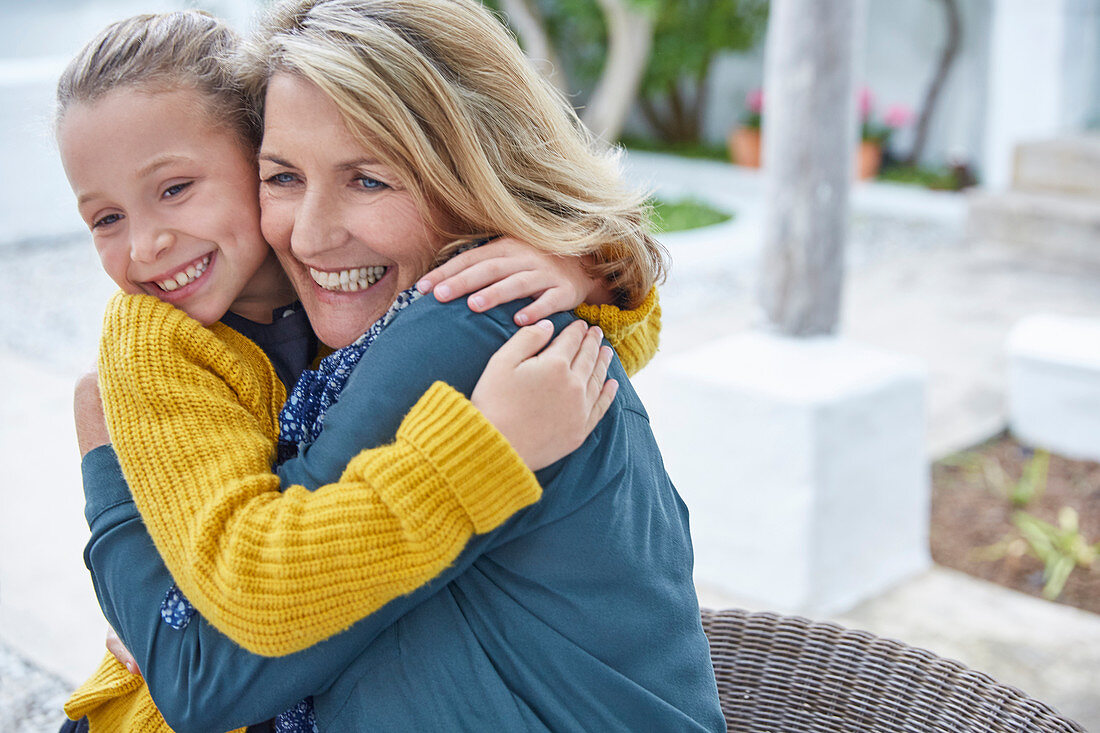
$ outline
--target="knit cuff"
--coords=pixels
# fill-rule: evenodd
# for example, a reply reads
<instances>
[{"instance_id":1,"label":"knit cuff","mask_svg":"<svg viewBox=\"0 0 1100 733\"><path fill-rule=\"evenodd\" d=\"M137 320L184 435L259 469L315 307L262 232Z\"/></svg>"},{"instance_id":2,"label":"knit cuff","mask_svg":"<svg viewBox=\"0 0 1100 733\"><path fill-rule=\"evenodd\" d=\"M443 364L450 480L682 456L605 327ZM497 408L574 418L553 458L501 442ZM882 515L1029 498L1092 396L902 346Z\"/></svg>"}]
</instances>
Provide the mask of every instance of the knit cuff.
<instances>
[{"instance_id":1,"label":"knit cuff","mask_svg":"<svg viewBox=\"0 0 1100 733\"><path fill-rule=\"evenodd\" d=\"M618 355L628 376L640 370L656 353L659 340L661 311L656 287L653 287L639 306L632 310L624 310L612 305L599 305L581 304L573 312L591 325L600 326Z\"/></svg>"},{"instance_id":2,"label":"knit cuff","mask_svg":"<svg viewBox=\"0 0 1100 733\"><path fill-rule=\"evenodd\" d=\"M534 475L504 437L467 398L447 384L436 381L409 412L398 433L398 438L406 440L417 448L446 480L454 495L472 521L476 533L481 534L493 530L520 509L537 501L543 491Z\"/></svg>"},{"instance_id":3,"label":"knit cuff","mask_svg":"<svg viewBox=\"0 0 1100 733\"><path fill-rule=\"evenodd\" d=\"M119 697L143 686L143 678L130 673L112 654L108 652L93 675L74 691L64 706L64 712L71 720L76 720L87 715L99 705L106 701Z\"/></svg>"},{"instance_id":4,"label":"knit cuff","mask_svg":"<svg viewBox=\"0 0 1100 733\"><path fill-rule=\"evenodd\" d=\"M88 452L81 461L81 469L86 502L85 507L85 516L90 528L104 512L115 506L132 501L132 496L121 469L117 455L112 446L108 444L96 448Z\"/></svg>"},{"instance_id":5,"label":"knit cuff","mask_svg":"<svg viewBox=\"0 0 1100 733\"><path fill-rule=\"evenodd\" d=\"M616 331L643 323L655 310L659 313L659 304L655 285L636 309L623 309L613 304L595 305L583 303L574 310L575 314L592 325L597 325L606 331Z\"/></svg>"}]
</instances>

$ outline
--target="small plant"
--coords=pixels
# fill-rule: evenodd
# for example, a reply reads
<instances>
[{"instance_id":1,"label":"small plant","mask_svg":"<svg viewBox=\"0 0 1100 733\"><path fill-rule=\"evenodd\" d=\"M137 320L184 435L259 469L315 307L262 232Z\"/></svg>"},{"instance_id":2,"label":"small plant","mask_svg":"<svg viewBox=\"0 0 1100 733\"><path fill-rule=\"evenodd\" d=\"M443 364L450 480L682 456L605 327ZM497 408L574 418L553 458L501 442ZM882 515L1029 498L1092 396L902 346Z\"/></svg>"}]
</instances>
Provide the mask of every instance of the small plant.
<instances>
[{"instance_id":1,"label":"small plant","mask_svg":"<svg viewBox=\"0 0 1100 733\"><path fill-rule=\"evenodd\" d=\"M973 476L980 478L986 487L1012 504L1016 508L1026 507L1045 493L1050 457L1048 452L1041 450L1030 451L1031 454L1018 480L1013 480L996 457L967 452L959 454L943 461L944 465L963 469Z\"/></svg>"},{"instance_id":2,"label":"small plant","mask_svg":"<svg viewBox=\"0 0 1100 733\"><path fill-rule=\"evenodd\" d=\"M746 113L742 120L742 125L747 128L757 130L761 129L764 104L764 93L762 89L757 88L748 92L745 99Z\"/></svg>"},{"instance_id":3,"label":"small plant","mask_svg":"<svg viewBox=\"0 0 1100 733\"><path fill-rule=\"evenodd\" d=\"M1049 452L1042 450L1033 451L1028 461L1024 466L1020 479L1011 486L1008 497L1014 506L1020 508L1025 507L1044 493L1048 476L1050 457Z\"/></svg>"},{"instance_id":4,"label":"small plant","mask_svg":"<svg viewBox=\"0 0 1100 733\"><path fill-rule=\"evenodd\" d=\"M875 103L874 96L869 88L865 87L859 91L858 106L861 128L861 140L874 143L885 149L891 136L898 130L911 124L914 118L912 110L907 106L900 104L891 104L885 111L881 120L876 120L873 113Z\"/></svg>"},{"instance_id":5,"label":"small plant","mask_svg":"<svg viewBox=\"0 0 1100 733\"><path fill-rule=\"evenodd\" d=\"M1091 569L1100 551L1100 543L1089 544L1079 530L1078 513L1071 507L1063 507L1058 514L1058 527L1023 511L1015 512L1013 521L1034 556L1044 563L1042 596L1053 601L1060 595L1070 575L1075 568Z\"/></svg>"}]
</instances>

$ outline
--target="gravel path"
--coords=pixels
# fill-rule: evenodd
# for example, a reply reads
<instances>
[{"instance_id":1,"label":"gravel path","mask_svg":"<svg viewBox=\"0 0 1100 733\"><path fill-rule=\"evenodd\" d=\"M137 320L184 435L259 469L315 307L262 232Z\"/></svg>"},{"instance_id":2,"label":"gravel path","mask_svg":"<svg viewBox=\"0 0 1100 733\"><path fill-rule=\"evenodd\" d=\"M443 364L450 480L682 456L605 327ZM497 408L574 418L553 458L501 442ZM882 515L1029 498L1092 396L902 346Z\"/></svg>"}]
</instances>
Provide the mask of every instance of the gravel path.
<instances>
[{"instance_id":1,"label":"gravel path","mask_svg":"<svg viewBox=\"0 0 1100 733\"><path fill-rule=\"evenodd\" d=\"M58 730L65 718L62 706L71 691L71 686L61 679L38 668L0 641L0 695L0 731L7 733L43 733Z\"/></svg>"}]
</instances>

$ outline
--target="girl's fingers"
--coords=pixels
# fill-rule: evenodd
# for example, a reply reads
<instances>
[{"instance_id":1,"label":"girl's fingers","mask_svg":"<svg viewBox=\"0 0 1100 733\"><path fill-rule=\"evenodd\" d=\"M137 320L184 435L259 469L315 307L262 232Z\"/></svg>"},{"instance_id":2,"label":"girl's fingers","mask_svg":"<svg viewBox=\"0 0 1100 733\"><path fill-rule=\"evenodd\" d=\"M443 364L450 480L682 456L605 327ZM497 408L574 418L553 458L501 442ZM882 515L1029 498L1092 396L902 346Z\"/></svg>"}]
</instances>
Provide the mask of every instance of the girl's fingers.
<instances>
[{"instance_id":1,"label":"girl's fingers","mask_svg":"<svg viewBox=\"0 0 1100 733\"><path fill-rule=\"evenodd\" d=\"M563 329L553 341L539 356L549 359L560 359L567 369L571 369L575 357L580 349L588 328L588 324L580 320L576 320Z\"/></svg>"},{"instance_id":2,"label":"girl's fingers","mask_svg":"<svg viewBox=\"0 0 1100 733\"><path fill-rule=\"evenodd\" d=\"M606 413L613 401L619 386L617 381L613 379L609 379L604 384L597 400L589 414L585 429L586 433L589 435Z\"/></svg>"},{"instance_id":3,"label":"girl's fingers","mask_svg":"<svg viewBox=\"0 0 1100 733\"><path fill-rule=\"evenodd\" d=\"M598 357L592 370L590 378L588 382L588 393L589 399L593 399L604 385L612 358L613 353L611 347L604 345L599 348Z\"/></svg>"},{"instance_id":4,"label":"girl's fingers","mask_svg":"<svg viewBox=\"0 0 1100 733\"><path fill-rule=\"evenodd\" d=\"M450 278L470 267L495 256L490 248L494 245L490 244L467 251L453 257L427 273L417 282L418 289L425 293L429 292L446 279Z\"/></svg>"},{"instance_id":5,"label":"girl's fingers","mask_svg":"<svg viewBox=\"0 0 1100 733\"><path fill-rule=\"evenodd\" d=\"M549 316L555 313L572 310L573 304L568 291L559 287L550 287L540 294L534 302L517 312L514 318L516 324L521 326Z\"/></svg>"},{"instance_id":6,"label":"girl's fingers","mask_svg":"<svg viewBox=\"0 0 1100 733\"><path fill-rule=\"evenodd\" d=\"M549 285L543 273L537 271L530 270L512 273L496 279L470 296L467 301L472 311L481 312L523 297L534 297L545 292ZM516 325L527 325L555 312L551 311L539 317Z\"/></svg>"},{"instance_id":7,"label":"girl's fingers","mask_svg":"<svg viewBox=\"0 0 1100 733\"><path fill-rule=\"evenodd\" d=\"M499 258L495 258L472 263L444 279L437 281L432 290L439 301L445 302L471 293L478 289L486 287L509 276L516 271L514 267L509 267L509 262Z\"/></svg>"},{"instance_id":8,"label":"girl's fingers","mask_svg":"<svg viewBox=\"0 0 1100 733\"><path fill-rule=\"evenodd\" d=\"M531 269L537 269L540 263L533 254L533 249L512 238L504 237L457 255L424 275L417 283L418 289L423 293L430 292L444 286L446 294L436 292L443 302L469 293L479 287L483 287L511 273ZM496 276L481 280L479 284L472 284L464 279L452 282L450 280L470 269L478 271L483 263L492 263L497 272ZM474 277L484 277L476 272Z\"/></svg>"},{"instance_id":9,"label":"girl's fingers","mask_svg":"<svg viewBox=\"0 0 1100 733\"><path fill-rule=\"evenodd\" d=\"M572 359L571 369L580 376L586 379L590 377L596 366L600 353L600 345L602 341L602 331L597 327L589 327L582 342Z\"/></svg>"},{"instance_id":10,"label":"girl's fingers","mask_svg":"<svg viewBox=\"0 0 1100 733\"><path fill-rule=\"evenodd\" d=\"M519 330L500 347L490 360L491 364L513 368L517 367L522 362L539 354L550 341L554 333L554 326L549 320L542 320L537 323Z\"/></svg>"}]
</instances>

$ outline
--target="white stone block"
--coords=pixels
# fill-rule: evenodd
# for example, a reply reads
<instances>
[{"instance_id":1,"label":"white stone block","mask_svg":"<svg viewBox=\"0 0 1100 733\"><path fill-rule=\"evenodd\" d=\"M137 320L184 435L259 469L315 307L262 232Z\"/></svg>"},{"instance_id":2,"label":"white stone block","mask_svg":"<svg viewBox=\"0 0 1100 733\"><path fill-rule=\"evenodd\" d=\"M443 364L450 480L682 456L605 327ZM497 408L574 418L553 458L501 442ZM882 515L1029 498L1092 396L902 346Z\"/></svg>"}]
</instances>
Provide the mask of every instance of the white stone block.
<instances>
[{"instance_id":1,"label":"white stone block","mask_svg":"<svg viewBox=\"0 0 1100 733\"><path fill-rule=\"evenodd\" d=\"M1077 318L1048 315L1037 315L1022 320L1012 331L1007 342L1010 427L1013 434L1023 442L1048 449L1068 457L1100 461L1100 319Z\"/></svg>"},{"instance_id":2,"label":"white stone block","mask_svg":"<svg viewBox=\"0 0 1100 733\"><path fill-rule=\"evenodd\" d=\"M924 369L912 360L834 338L794 339L748 331L660 361L635 381L645 401L670 475L690 509L698 584L762 602L778 610L825 614L843 610L928 566L929 481L924 446Z\"/></svg>"}]
</instances>

